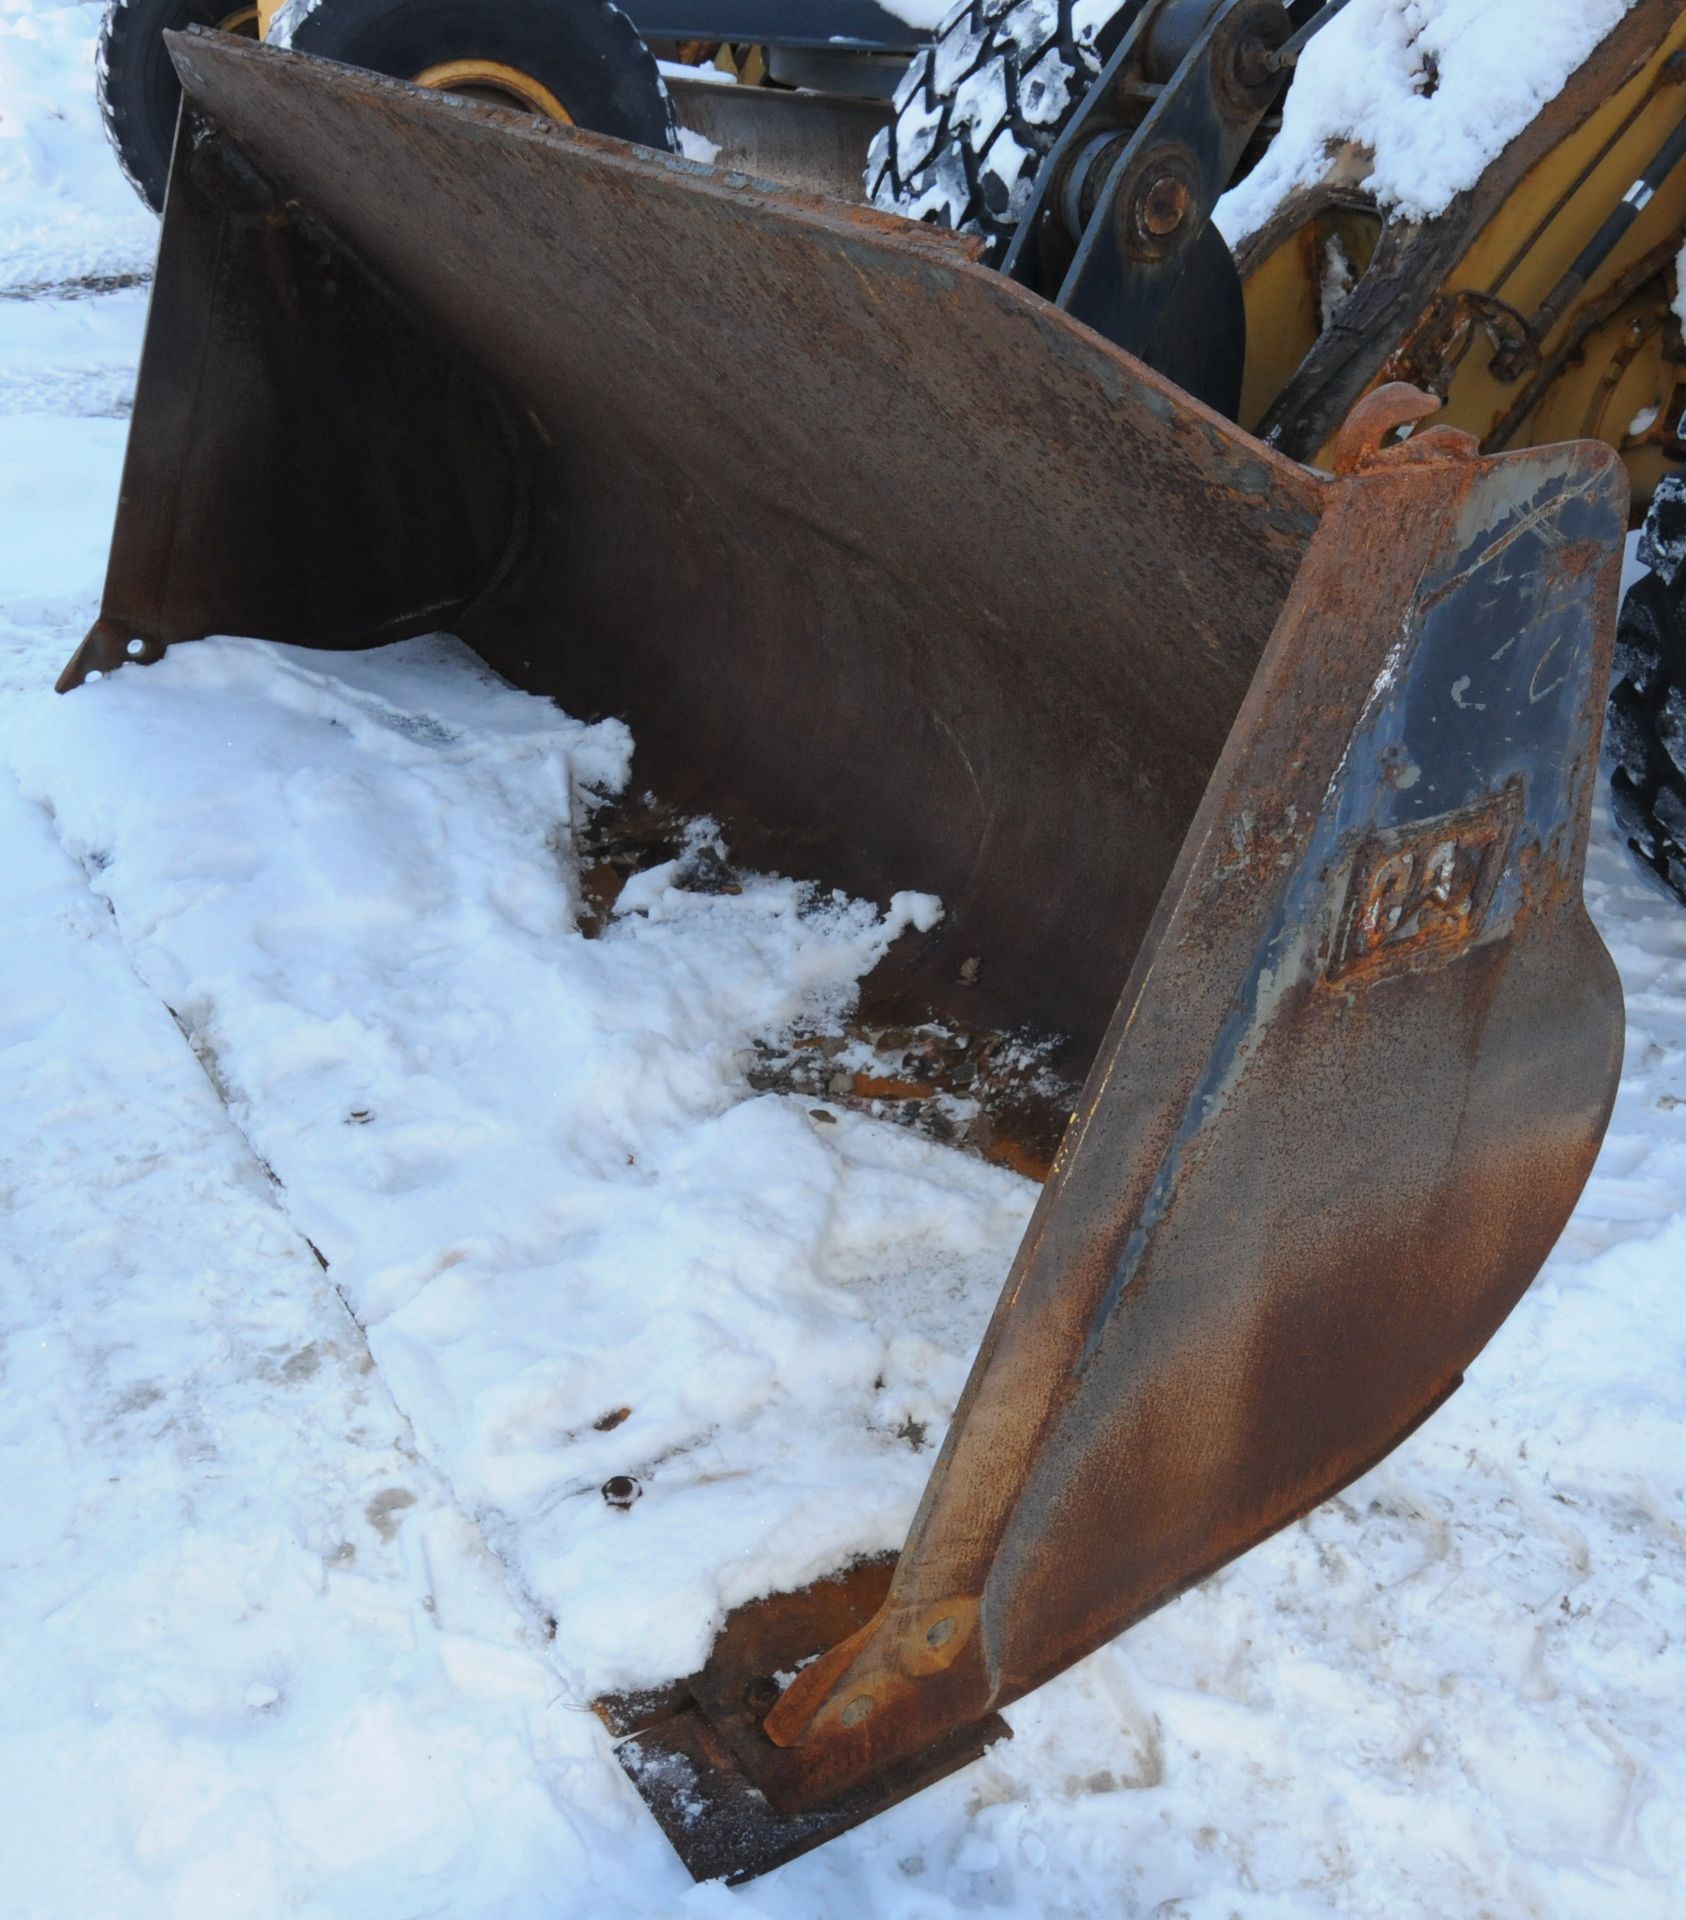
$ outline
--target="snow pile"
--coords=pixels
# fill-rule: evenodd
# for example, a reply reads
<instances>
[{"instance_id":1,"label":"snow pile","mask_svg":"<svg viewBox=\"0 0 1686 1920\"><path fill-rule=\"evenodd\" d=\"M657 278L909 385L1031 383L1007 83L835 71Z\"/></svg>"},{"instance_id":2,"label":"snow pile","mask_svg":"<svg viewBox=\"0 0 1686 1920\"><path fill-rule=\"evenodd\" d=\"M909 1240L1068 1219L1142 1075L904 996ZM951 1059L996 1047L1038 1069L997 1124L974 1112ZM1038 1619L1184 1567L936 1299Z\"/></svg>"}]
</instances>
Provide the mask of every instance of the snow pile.
<instances>
[{"instance_id":1,"label":"snow pile","mask_svg":"<svg viewBox=\"0 0 1686 1920\"><path fill-rule=\"evenodd\" d=\"M1026 1183L905 1134L792 1097L745 1098L750 1043L837 1008L911 915L929 921L935 905L909 896L888 916L769 877L727 894L682 891L671 865L636 877L600 940L575 931L573 828L624 775L629 741L616 723L587 728L495 680L454 642L424 642L338 659L215 641L34 708L14 744L14 767L117 916L139 972L174 1014L358 1317L422 1444L518 1570L585 1689L664 1679L698 1665L727 1606L900 1540L930 1461L898 1431L940 1431L1034 1195ZM939 1338L912 1332L885 1302L930 1289L959 1298ZM605 1505L599 1488L617 1474L638 1478L645 1496L630 1517Z\"/></svg>"},{"instance_id":2,"label":"snow pile","mask_svg":"<svg viewBox=\"0 0 1686 1920\"><path fill-rule=\"evenodd\" d=\"M109 280L149 274L157 241L157 222L124 179L104 139L96 100L94 56L102 8L92 0L76 5L42 6L38 0L0 0L0 298L20 287L36 288L91 279Z\"/></svg>"},{"instance_id":3,"label":"snow pile","mask_svg":"<svg viewBox=\"0 0 1686 1920\"><path fill-rule=\"evenodd\" d=\"M896 1538L1029 1200L1021 1182L871 1121L750 1093L742 1082L745 1038L834 1003L896 923L856 904L750 879L741 895L690 893L670 869L635 881L600 939L572 927L574 861L592 790L618 776L620 731L574 722L494 681L450 643L414 643L371 655L314 656L234 641L183 647L61 700L18 687L5 755L79 866L150 993L187 1027L195 1052L278 1185L273 1201L364 1320L377 1384L512 1576L520 1617L554 1627L564 1804L590 1808L578 1874L637 1912L682 1884L580 1707L602 1685L682 1671L737 1599ZM1016 1739L943 1787L737 1898L760 1913L1672 1914L1686 1857L1686 1503L1676 1465L1686 1417L1686 1335L1674 1310L1686 1239L1686 918L1627 864L1602 823L1591 887L1631 1001L1630 1065L1600 1168L1562 1246L1459 1396L1418 1437L1346 1494L1011 1711ZM123 1330L175 1239L110 1275L114 1202L49 1188L21 1243L70 1229L92 1281L94 1340L130 1341L123 1389L173 1366L171 1338ZM330 1562L381 1489L404 1484L345 1462L331 1522L291 1517L253 1462L246 1497L288 1541L329 1564L324 1604L341 1590ZM193 1174L195 1223L222 1288L271 1295L237 1211ZM230 1353L218 1382L198 1386L207 1422L233 1422L306 1338ZM266 1665L213 1654L217 1739L266 1711L242 1691L279 1685ZM162 1648L184 1644L231 1590L189 1587L156 1631ZM54 950L34 942L18 1033L63 989ZM285 1801L325 1722L304 1718L291 1757L259 1768L263 1794ZM89 1349L43 1363L78 1409L102 1378ZM214 1843L222 1800L159 1869L187 1879ZM295 1652L295 1689L361 1684L355 1649L320 1672ZM118 1050L116 1087L166 1100L174 1083ZM403 1720L404 1684L369 1678L381 1741ZM513 1794L561 1764L522 1746L499 1777ZM15 1594L44 1608L56 1520ZM384 1799L345 1814L348 1849L381 1830ZM600 1497L629 1473L644 1491L629 1512ZM32 1119L18 1129L16 1163L42 1151ZM98 1446L67 1471L72 1488L97 1476ZM363 1914L345 1876L329 1911ZM123 1472L124 1429L112 1430L110 1471Z\"/></svg>"},{"instance_id":4,"label":"snow pile","mask_svg":"<svg viewBox=\"0 0 1686 1920\"><path fill-rule=\"evenodd\" d=\"M1354 0L1307 46L1286 99L1282 131L1252 174L1220 201L1214 219L1232 245L1262 225L1289 192L1321 178L1335 150L1350 140L1371 152L1363 180L1384 208L1412 220L1438 215L1521 132L1625 14L1633 0Z\"/></svg>"},{"instance_id":5,"label":"snow pile","mask_svg":"<svg viewBox=\"0 0 1686 1920\"><path fill-rule=\"evenodd\" d=\"M884 10L895 18L900 19L923 34L933 34L954 12L953 0L883 0Z\"/></svg>"}]
</instances>

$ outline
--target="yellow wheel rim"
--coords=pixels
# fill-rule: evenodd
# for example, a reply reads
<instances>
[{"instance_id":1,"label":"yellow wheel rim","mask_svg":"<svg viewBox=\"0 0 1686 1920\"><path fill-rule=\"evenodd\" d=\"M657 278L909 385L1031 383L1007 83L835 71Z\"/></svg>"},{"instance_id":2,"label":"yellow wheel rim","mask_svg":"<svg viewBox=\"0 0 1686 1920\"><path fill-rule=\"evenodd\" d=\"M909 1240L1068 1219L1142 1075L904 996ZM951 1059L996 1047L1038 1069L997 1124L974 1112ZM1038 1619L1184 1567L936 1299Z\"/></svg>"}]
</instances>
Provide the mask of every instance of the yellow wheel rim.
<instances>
[{"instance_id":1,"label":"yellow wheel rim","mask_svg":"<svg viewBox=\"0 0 1686 1920\"><path fill-rule=\"evenodd\" d=\"M573 118L554 93L531 75L499 62L474 57L436 63L414 76L415 85L449 91L507 106L512 105L570 126Z\"/></svg>"},{"instance_id":2,"label":"yellow wheel rim","mask_svg":"<svg viewBox=\"0 0 1686 1920\"><path fill-rule=\"evenodd\" d=\"M256 4L235 9L217 23L217 31L252 38L259 38L259 11Z\"/></svg>"}]
</instances>

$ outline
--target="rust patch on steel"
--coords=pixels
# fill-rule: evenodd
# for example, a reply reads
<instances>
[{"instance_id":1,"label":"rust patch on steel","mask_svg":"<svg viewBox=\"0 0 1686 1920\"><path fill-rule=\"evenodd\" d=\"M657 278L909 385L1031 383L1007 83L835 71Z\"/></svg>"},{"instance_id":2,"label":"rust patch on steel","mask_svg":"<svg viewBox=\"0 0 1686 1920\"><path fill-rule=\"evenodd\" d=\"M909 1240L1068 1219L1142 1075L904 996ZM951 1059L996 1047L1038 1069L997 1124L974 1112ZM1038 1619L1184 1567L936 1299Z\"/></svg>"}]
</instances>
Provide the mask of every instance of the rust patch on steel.
<instances>
[{"instance_id":1,"label":"rust patch on steel","mask_svg":"<svg viewBox=\"0 0 1686 1920\"><path fill-rule=\"evenodd\" d=\"M1518 787L1514 784L1474 806L1372 837L1355 856L1336 945L1324 976L1331 984L1362 985L1454 956L1481 935L1520 811Z\"/></svg>"},{"instance_id":2,"label":"rust patch on steel","mask_svg":"<svg viewBox=\"0 0 1686 1920\"><path fill-rule=\"evenodd\" d=\"M795 1592L768 1595L735 1610L720 1631L703 1670L667 1687L601 1697L593 1707L618 1742L617 1756L695 1877L741 1882L811 1849L968 1763L1010 1731L997 1715L956 1729L928 1751L885 1770L877 1780L822 1801L794 1788L799 1765L766 1738L762 1724L795 1670L867 1623L883 1601L896 1562L891 1555L861 1561ZM927 1670L938 1669L964 1639L965 1623L953 1617L929 1622L922 1650Z\"/></svg>"},{"instance_id":3,"label":"rust patch on steel","mask_svg":"<svg viewBox=\"0 0 1686 1920\"><path fill-rule=\"evenodd\" d=\"M1608 568L1591 577L1575 550L1590 537L1613 550L1623 521L1623 486L1607 450L1579 447L1483 463L1462 436L1417 435L1394 452L1380 447L1375 412L1353 434L1366 451L1303 574L1189 839L1157 938L1138 964L980 1355L885 1606L875 1621L803 1672L766 1720L768 1735L806 1758L812 1791L837 1791L972 1713L1000 1707L1338 1489L1388 1451L1449 1393L1547 1253L1586 1176L1609 1110L1620 1053L1619 994L1578 893L1613 598ZM980 1629L939 1676L914 1671L920 1621L969 1597L980 1601ZM1327 991L1325 925L1340 931L1344 990ZM876 1710L852 1726L842 1714L864 1696ZM1385 976L1387 993L1350 990Z\"/></svg>"},{"instance_id":4,"label":"rust patch on steel","mask_svg":"<svg viewBox=\"0 0 1686 1920\"><path fill-rule=\"evenodd\" d=\"M1063 1051L1059 1035L994 1032L972 1023L898 1020L907 998L900 979L903 957L894 946L886 962L863 980L858 1005L849 1016L825 1027L801 1026L785 1040L757 1040L745 1076L753 1090L797 1095L891 1121L1040 1182L1045 1179L1076 1099L1079 1081L1056 1064ZM722 851L712 822L690 819L648 795L596 807L572 835L580 872L579 928L587 938L602 938L628 880L655 867L671 867L669 884L678 891L725 897L739 896L753 875ZM919 935L909 933L898 944L917 943Z\"/></svg>"},{"instance_id":5,"label":"rust patch on steel","mask_svg":"<svg viewBox=\"0 0 1686 1920\"><path fill-rule=\"evenodd\" d=\"M1047 1176L1077 1097L1078 1085L1054 1065L1059 1050L1055 1040L977 1030L954 1022L889 1025L874 1016L875 982L869 977L863 988L863 1007L834 1029L798 1031L788 1043L759 1042L747 1079L757 1090L793 1093L893 1121L947 1145L957 1146L1041 1183ZM852 1064L862 1052L870 1053L871 1065Z\"/></svg>"}]
</instances>

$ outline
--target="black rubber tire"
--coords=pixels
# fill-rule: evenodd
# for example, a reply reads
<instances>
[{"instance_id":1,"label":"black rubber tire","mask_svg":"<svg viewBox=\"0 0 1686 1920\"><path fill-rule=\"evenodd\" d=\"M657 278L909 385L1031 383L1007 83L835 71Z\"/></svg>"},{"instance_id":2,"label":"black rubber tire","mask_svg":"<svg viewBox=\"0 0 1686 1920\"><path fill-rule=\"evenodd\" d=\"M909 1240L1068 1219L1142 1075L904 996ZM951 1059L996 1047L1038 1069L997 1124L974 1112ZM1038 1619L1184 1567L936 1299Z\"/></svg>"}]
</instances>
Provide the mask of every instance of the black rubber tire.
<instances>
[{"instance_id":1,"label":"black rubber tire","mask_svg":"<svg viewBox=\"0 0 1686 1920\"><path fill-rule=\"evenodd\" d=\"M1640 543L1639 558L1648 571L1629 588L1620 613L1608 724L1612 803L1616 819L1634 853L1686 904L1686 473L1666 477L1656 492Z\"/></svg>"},{"instance_id":2,"label":"black rubber tire","mask_svg":"<svg viewBox=\"0 0 1686 1920\"><path fill-rule=\"evenodd\" d=\"M273 22L270 38L304 52L407 79L448 61L470 58L499 62L530 75L557 97L576 126L659 149L676 151L677 139L671 104L652 54L625 13L605 0L316 0L314 6L295 0Z\"/></svg>"},{"instance_id":3,"label":"black rubber tire","mask_svg":"<svg viewBox=\"0 0 1686 1920\"><path fill-rule=\"evenodd\" d=\"M179 81L164 45L163 33L195 25L215 27L231 16L236 0L111 0L104 17L97 52L97 94L106 131L125 174L154 211L162 208L181 93Z\"/></svg>"},{"instance_id":4,"label":"black rubber tire","mask_svg":"<svg viewBox=\"0 0 1686 1920\"><path fill-rule=\"evenodd\" d=\"M892 121L871 143L865 175L867 197L884 211L983 235L992 262L1003 256L1031 194L1036 171L1075 111L1134 11L1131 0L966 0L944 18L932 43L913 59L896 92Z\"/></svg>"}]
</instances>

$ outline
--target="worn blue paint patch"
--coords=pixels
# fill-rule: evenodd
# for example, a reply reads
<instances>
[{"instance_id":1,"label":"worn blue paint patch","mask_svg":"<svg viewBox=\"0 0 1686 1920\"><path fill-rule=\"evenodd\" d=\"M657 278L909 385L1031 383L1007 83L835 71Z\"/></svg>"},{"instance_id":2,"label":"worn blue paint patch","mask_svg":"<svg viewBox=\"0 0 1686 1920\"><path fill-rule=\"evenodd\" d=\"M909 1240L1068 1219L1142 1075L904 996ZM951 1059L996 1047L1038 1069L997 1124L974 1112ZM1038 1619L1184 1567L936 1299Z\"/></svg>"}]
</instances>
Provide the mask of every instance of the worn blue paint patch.
<instances>
[{"instance_id":1,"label":"worn blue paint patch","mask_svg":"<svg viewBox=\"0 0 1686 1920\"><path fill-rule=\"evenodd\" d=\"M1464 938L1427 943L1391 972L1450 961L1458 952L1505 937L1524 901L1524 852L1533 852L1531 886L1551 879L1572 846L1597 716L1596 558L1621 542L1621 512L1602 471L1549 449L1509 458L1486 471L1457 524L1446 560L1426 571L1402 619L1399 640L1376 680L1290 880L1285 885L1096 1311L1072 1371L1080 1376L1093 1361L1174 1197L1186 1153L1217 1114L1285 992L1338 954L1350 887L1365 845L1426 846L1435 842L1490 834L1491 872L1483 872ZM1362 991L1337 976L1331 991ZM1236 820L1231 835L1241 845L1246 825Z\"/></svg>"}]
</instances>

